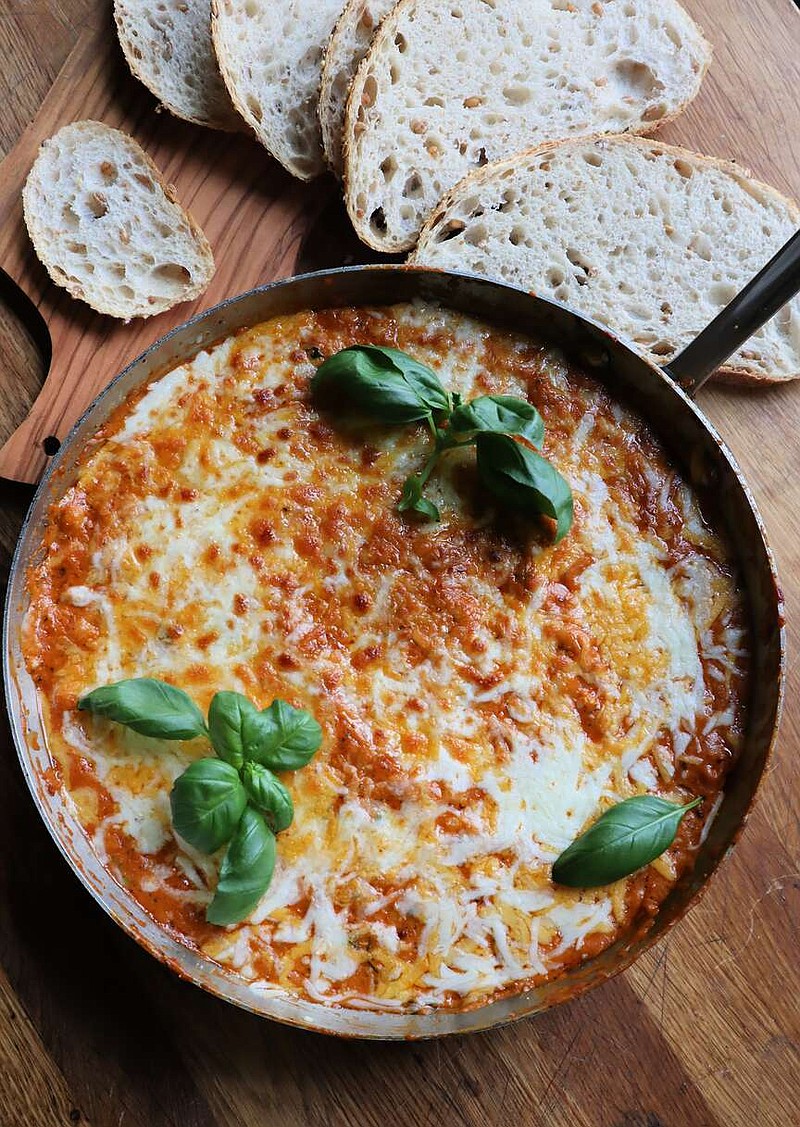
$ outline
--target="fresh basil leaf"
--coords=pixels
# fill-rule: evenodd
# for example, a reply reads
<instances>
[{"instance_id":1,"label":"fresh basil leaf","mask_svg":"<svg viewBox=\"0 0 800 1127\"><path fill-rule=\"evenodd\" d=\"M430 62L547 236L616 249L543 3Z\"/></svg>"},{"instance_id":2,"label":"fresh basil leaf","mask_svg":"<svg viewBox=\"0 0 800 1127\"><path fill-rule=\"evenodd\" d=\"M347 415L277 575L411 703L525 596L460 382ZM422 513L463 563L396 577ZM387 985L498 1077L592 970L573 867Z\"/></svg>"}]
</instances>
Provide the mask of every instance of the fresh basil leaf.
<instances>
[{"instance_id":1,"label":"fresh basil leaf","mask_svg":"<svg viewBox=\"0 0 800 1127\"><path fill-rule=\"evenodd\" d=\"M432 418L434 412L448 413L450 409L450 398L433 371L405 353L394 349L375 346L354 346L336 353L321 364L311 381L312 392L322 400L338 404L344 396L358 412L379 422L392 423L408 423Z\"/></svg>"},{"instance_id":2,"label":"fresh basil leaf","mask_svg":"<svg viewBox=\"0 0 800 1127\"><path fill-rule=\"evenodd\" d=\"M222 862L215 894L206 911L206 918L211 924L226 925L240 922L251 913L269 886L274 869L276 854L276 840L261 814L248 805L242 814Z\"/></svg>"},{"instance_id":3,"label":"fresh basil leaf","mask_svg":"<svg viewBox=\"0 0 800 1127\"><path fill-rule=\"evenodd\" d=\"M553 865L552 878L555 883L578 888L595 887L611 883L633 873L657 858L668 849L674 840L681 818L703 800L698 798L683 806L652 795L642 795L622 801L609 809L562 853Z\"/></svg>"},{"instance_id":4,"label":"fresh basil leaf","mask_svg":"<svg viewBox=\"0 0 800 1127\"><path fill-rule=\"evenodd\" d=\"M160 680L149 678L135 678L100 687L81 697L78 702L78 709L91 712L126 726L143 735L169 740L189 740L207 733L204 718L199 708L183 690Z\"/></svg>"},{"instance_id":5,"label":"fresh basil leaf","mask_svg":"<svg viewBox=\"0 0 800 1127\"><path fill-rule=\"evenodd\" d=\"M247 719L244 731L244 755L246 760L253 760L275 771L295 770L306 765L320 746L322 739L321 728L311 714L302 709L297 709L280 699L276 699L268 708Z\"/></svg>"},{"instance_id":6,"label":"fresh basil leaf","mask_svg":"<svg viewBox=\"0 0 800 1127\"><path fill-rule=\"evenodd\" d=\"M257 707L246 697L236 692L222 691L215 694L210 704L208 716L208 726L209 736L213 746L219 757L237 768L241 767L244 761L244 746L245 732L249 724L258 713Z\"/></svg>"},{"instance_id":7,"label":"fresh basil leaf","mask_svg":"<svg viewBox=\"0 0 800 1127\"><path fill-rule=\"evenodd\" d=\"M368 347L373 355L377 352L383 353L402 373L407 382L415 389L419 397L427 404L431 411L447 413L451 410L451 397L442 385L436 373L429 367L403 351L385 347Z\"/></svg>"},{"instance_id":8,"label":"fresh basil leaf","mask_svg":"<svg viewBox=\"0 0 800 1127\"><path fill-rule=\"evenodd\" d=\"M231 838L246 806L247 796L236 769L220 759L206 758L194 762L176 779L170 794L173 827L178 834L193 847L205 853L213 853Z\"/></svg>"},{"instance_id":9,"label":"fresh basil leaf","mask_svg":"<svg viewBox=\"0 0 800 1127\"><path fill-rule=\"evenodd\" d=\"M414 512L435 521L440 521L440 513L436 505L422 495L423 483L419 475L410 475L404 483L402 493L397 507L400 512Z\"/></svg>"},{"instance_id":10,"label":"fresh basil leaf","mask_svg":"<svg viewBox=\"0 0 800 1127\"><path fill-rule=\"evenodd\" d=\"M250 800L264 814L273 831L278 833L286 829L291 825L294 815L293 801L287 788L269 769L254 761L248 761L243 766L241 775L244 786Z\"/></svg>"},{"instance_id":11,"label":"fresh basil leaf","mask_svg":"<svg viewBox=\"0 0 800 1127\"><path fill-rule=\"evenodd\" d=\"M483 484L500 500L510 506L545 514L556 521L556 543L570 530L573 519L573 498L569 484L550 462L540 455L505 435L485 432L477 434L476 443L478 472Z\"/></svg>"},{"instance_id":12,"label":"fresh basil leaf","mask_svg":"<svg viewBox=\"0 0 800 1127\"><path fill-rule=\"evenodd\" d=\"M450 418L449 431L462 437L481 432L491 432L522 436L535 447L540 448L544 439L544 423L537 409L525 400L511 396L496 395L479 397L455 408Z\"/></svg>"}]
</instances>

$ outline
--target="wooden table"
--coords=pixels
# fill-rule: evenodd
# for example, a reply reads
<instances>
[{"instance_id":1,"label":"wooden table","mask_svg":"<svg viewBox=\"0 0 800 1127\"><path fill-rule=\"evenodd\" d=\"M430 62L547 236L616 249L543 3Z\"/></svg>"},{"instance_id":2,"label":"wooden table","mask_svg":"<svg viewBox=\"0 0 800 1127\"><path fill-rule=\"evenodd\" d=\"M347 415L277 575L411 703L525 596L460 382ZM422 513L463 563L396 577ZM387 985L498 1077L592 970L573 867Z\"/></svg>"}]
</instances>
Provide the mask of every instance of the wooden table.
<instances>
[{"instance_id":1,"label":"wooden table","mask_svg":"<svg viewBox=\"0 0 800 1127\"><path fill-rule=\"evenodd\" d=\"M702 394L702 404L732 446L755 490L778 556L787 598L790 656L787 705L778 752L743 840L702 901L672 935L623 976L564 1008L491 1034L413 1045L345 1043L290 1030L247 1015L174 979L111 923L74 878L47 835L24 786L4 716L0 719L0 1127L37 1127L89 1123L96 1127L370 1125L538 1124L601 1127L787 1127L800 1121L800 932L800 664L794 660L800 628L800 383L755 394L715 388ZM715 63L700 96L685 116L663 133L666 139L738 159L782 189L800 196L800 17L790 0L686 0L716 46ZM9 150L33 115L98 0L0 0L0 156ZM43 376L33 344L8 313L0 311L0 443L20 422ZM4 577L31 489L0 481L0 581Z\"/></svg>"}]
</instances>

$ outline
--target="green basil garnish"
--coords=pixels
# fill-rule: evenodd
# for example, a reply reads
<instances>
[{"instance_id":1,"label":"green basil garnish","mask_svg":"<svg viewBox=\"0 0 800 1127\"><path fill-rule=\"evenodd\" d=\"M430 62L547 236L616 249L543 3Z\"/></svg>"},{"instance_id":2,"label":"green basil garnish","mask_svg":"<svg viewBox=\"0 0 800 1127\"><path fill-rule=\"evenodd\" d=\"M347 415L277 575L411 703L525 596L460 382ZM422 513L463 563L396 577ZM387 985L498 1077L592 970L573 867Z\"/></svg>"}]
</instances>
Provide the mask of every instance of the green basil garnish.
<instances>
[{"instance_id":1,"label":"green basil garnish","mask_svg":"<svg viewBox=\"0 0 800 1127\"><path fill-rule=\"evenodd\" d=\"M175 781L170 796L173 826L179 835L195 848L205 853L213 853L230 839L245 809L248 797L236 768L220 759L207 758L193 762Z\"/></svg>"},{"instance_id":2,"label":"green basil garnish","mask_svg":"<svg viewBox=\"0 0 800 1127\"><path fill-rule=\"evenodd\" d=\"M245 734L248 728L248 723L258 711L255 705L247 698L237 692L222 691L216 693L211 701L208 716L208 729L211 742L218 756L238 769L242 766L245 756L244 752Z\"/></svg>"},{"instance_id":3,"label":"green basil garnish","mask_svg":"<svg viewBox=\"0 0 800 1127\"><path fill-rule=\"evenodd\" d=\"M426 482L421 475L410 475L404 483L402 493L397 507L400 512L413 512L426 517L434 521L440 521L440 512L435 504L423 496L422 491Z\"/></svg>"},{"instance_id":4,"label":"green basil garnish","mask_svg":"<svg viewBox=\"0 0 800 1127\"><path fill-rule=\"evenodd\" d=\"M322 731L315 719L305 710L295 708L278 698L266 709L248 718L245 739L245 758L260 763L274 771L296 770L306 765L322 743Z\"/></svg>"},{"instance_id":5,"label":"green basil garnish","mask_svg":"<svg viewBox=\"0 0 800 1127\"><path fill-rule=\"evenodd\" d=\"M215 894L206 912L206 919L211 923L219 925L235 924L246 918L256 906L270 884L276 860L276 839L261 814L251 807L247 807L241 817L222 862Z\"/></svg>"},{"instance_id":6,"label":"green basil garnish","mask_svg":"<svg viewBox=\"0 0 800 1127\"><path fill-rule=\"evenodd\" d=\"M248 797L252 804L264 814L273 831L277 834L288 828L291 824L294 816L294 808L290 793L281 781L267 768L256 762L249 761L244 764L242 771L242 781Z\"/></svg>"},{"instance_id":7,"label":"green basil garnish","mask_svg":"<svg viewBox=\"0 0 800 1127\"><path fill-rule=\"evenodd\" d=\"M321 364L312 380L312 390L323 402L329 400L337 407L344 396L358 414L385 423L409 423L431 419L436 412L450 412L450 398L433 371L405 353L391 348L372 346L354 346L336 353Z\"/></svg>"},{"instance_id":8,"label":"green basil garnish","mask_svg":"<svg viewBox=\"0 0 800 1127\"><path fill-rule=\"evenodd\" d=\"M556 543L570 530L573 519L573 499L570 486L553 465L540 455L505 435L479 432L476 439L478 473L483 484L504 503L516 508L545 514L556 521Z\"/></svg>"},{"instance_id":9,"label":"green basil garnish","mask_svg":"<svg viewBox=\"0 0 800 1127\"><path fill-rule=\"evenodd\" d=\"M320 726L306 710L294 708L282 700L276 700L266 709L259 711L249 699L236 692L218 692L212 699L209 711L209 736L218 755L239 769L247 760L260 763L276 771L295 770L305 766L320 745L322 737Z\"/></svg>"},{"instance_id":10,"label":"green basil garnish","mask_svg":"<svg viewBox=\"0 0 800 1127\"><path fill-rule=\"evenodd\" d=\"M421 472L409 475L403 485L397 510L437 522L440 518L439 509L423 492L432 471L445 453L458 447L476 446L480 480L499 500L525 511L547 515L556 521L556 542L572 527L573 501L569 484L548 461L528 448L543 446L545 425L537 409L525 400L507 395L483 395L463 404L459 393L448 394L432 370L401 351L371 346L354 346L331 356L321 364L311 381L312 391L327 406L386 423L426 422L432 434L435 446Z\"/></svg>"},{"instance_id":11,"label":"green basil garnish","mask_svg":"<svg viewBox=\"0 0 800 1127\"><path fill-rule=\"evenodd\" d=\"M210 740L218 757L195 760L175 781L169 797L174 830L183 840L201 852L213 853L229 842L215 894L205 916L211 923L233 924L248 916L269 884L275 864L275 834L289 827L295 814L291 794L272 771L296 770L307 764L322 742L322 729L309 713L278 699L262 711L240 693L225 691L215 693L210 705L207 726L199 709L185 692L159 680L142 677L99 688L79 699L78 707L116 721L144 734L165 739L192 739L202 734Z\"/></svg>"},{"instance_id":12,"label":"green basil garnish","mask_svg":"<svg viewBox=\"0 0 800 1127\"><path fill-rule=\"evenodd\" d=\"M143 735L168 740L188 740L207 734L204 719L199 709L184 691L168 683L153 678L135 678L100 687L80 698L76 707L121 724Z\"/></svg>"},{"instance_id":13,"label":"green basil garnish","mask_svg":"<svg viewBox=\"0 0 800 1127\"><path fill-rule=\"evenodd\" d=\"M562 853L553 865L552 878L555 883L578 888L587 888L606 885L631 874L650 863L666 851L673 843L680 822L687 812L699 805L702 799L697 798L686 804L677 804L652 795L641 795L622 801L609 809Z\"/></svg>"},{"instance_id":14,"label":"green basil garnish","mask_svg":"<svg viewBox=\"0 0 800 1127\"><path fill-rule=\"evenodd\" d=\"M456 408L450 417L449 430L461 436L473 435L479 432L490 432L521 436L538 449L543 443L545 430L543 420L537 409L525 400L510 396L498 395L479 397Z\"/></svg>"}]
</instances>

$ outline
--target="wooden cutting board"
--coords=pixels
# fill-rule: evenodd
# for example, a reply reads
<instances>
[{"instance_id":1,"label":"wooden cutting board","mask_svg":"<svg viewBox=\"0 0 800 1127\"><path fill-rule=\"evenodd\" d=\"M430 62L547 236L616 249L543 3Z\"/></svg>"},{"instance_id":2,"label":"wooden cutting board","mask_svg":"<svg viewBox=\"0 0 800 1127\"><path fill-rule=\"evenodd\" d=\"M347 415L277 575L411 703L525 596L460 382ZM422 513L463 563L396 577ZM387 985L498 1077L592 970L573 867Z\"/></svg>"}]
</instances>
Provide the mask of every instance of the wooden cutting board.
<instances>
[{"instance_id":1,"label":"wooden cutting board","mask_svg":"<svg viewBox=\"0 0 800 1127\"><path fill-rule=\"evenodd\" d=\"M287 175L250 135L231 135L190 125L160 111L150 93L129 75L116 42L108 5L101 5L92 24L83 31L29 129L0 167L0 268L0 295L10 302L50 359L46 381L26 420L0 450L0 476L33 483L40 476L48 458L92 399L128 362L174 326L227 297L267 282L309 270L376 259L354 236L334 181L330 176L306 186ZM209 289L196 302L182 304L165 314L126 323L96 313L53 284L34 254L22 219L21 188L42 141L64 124L84 118L100 120L131 133L146 150L205 231L214 251L217 269Z\"/></svg>"},{"instance_id":2,"label":"wooden cutting board","mask_svg":"<svg viewBox=\"0 0 800 1127\"><path fill-rule=\"evenodd\" d=\"M26 420L0 450L0 476L20 481L35 482L75 420L115 374L156 339L197 312L256 285L307 270L375 259L350 230L336 184L329 176L307 186L289 178L251 137L228 135L182 123L159 109L150 94L129 75L115 40L109 5L97 2L91 24L82 33L31 126L0 167L0 263L6 275L0 284L50 360L46 381ZM93 118L127 130L143 145L204 229L214 249L218 270L206 294L157 317L125 324L95 313L52 284L34 254L22 220L20 191L41 142L65 123L82 118ZM690 112L660 134L664 138L747 163L783 191L800 193L796 137L776 137L770 125L770 98L800 88L799 54L766 52L760 59L760 85L754 92L743 69L748 40L727 41L723 31L718 61ZM742 19L740 0L716 0L716 9Z\"/></svg>"}]
</instances>

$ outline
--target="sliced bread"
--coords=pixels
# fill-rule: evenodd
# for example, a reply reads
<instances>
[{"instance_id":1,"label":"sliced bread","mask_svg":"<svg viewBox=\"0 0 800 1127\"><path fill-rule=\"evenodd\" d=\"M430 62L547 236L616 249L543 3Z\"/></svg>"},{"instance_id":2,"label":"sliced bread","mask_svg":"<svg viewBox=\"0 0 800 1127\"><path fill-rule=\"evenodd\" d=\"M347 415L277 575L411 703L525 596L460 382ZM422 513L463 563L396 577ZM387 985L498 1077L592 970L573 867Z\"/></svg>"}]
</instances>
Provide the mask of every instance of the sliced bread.
<instances>
[{"instance_id":1,"label":"sliced bread","mask_svg":"<svg viewBox=\"0 0 800 1127\"><path fill-rule=\"evenodd\" d=\"M336 23L324 53L318 111L325 155L332 170L340 179L343 174L342 136L344 129L347 99L354 76L371 43L377 28L395 4L397 0L349 0Z\"/></svg>"},{"instance_id":2,"label":"sliced bread","mask_svg":"<svg viewBox=\"0 0 800 1127\"><path fill-rule=\"evenodd\" d=\"M128 320L136 316L148 317L201 295L215 273L212 251L202 231L175 200L174 190L163 181L155 165L131 136L96 121L81 121L65 126L42 145L23 188L24 218L36 252L54 281L99 312Z\"/></svg>"},{"instance_id":3,"label":"sliced bread","mask_svg":"<svg viewBox=\"0 0 800 1127\"><path fill-rule=\"evenodd\" d=\"M473 169L545 141L600 132L647 132L677 114L697 94L711 51L698 28L676 0L458 0L444 4L434 0L402 0L382 23L350 89L344 135L346 203L355 229L364 242L381 251L396 252L412 247L426 218L446 192Z\"/></svg>"},{"instance_id":4,"label":"sliced bread","mask_svg":"<svg viewBox=\"0 0 800 1127\"><path fill-rule=\"evenodd\" d=\"M345 0L314 0L313 4L300 0L212 0L212 30L215 48L222 75L236 107L270 153L291 173L302 180L310 180L325 170L317 108L319 94L322 53Z\"/></svg>"},{"instance_id":5,"label":"sliced bread","mask_svg":"<svg viewBox=\"0 0 800 1127\"><path fill-rule=\"evenodd\" d=\"M221 77L212 45L211 30L211 0L169 0L156 4L149 0L114 0L114 13L120 45L132 72L172 114L195 123L230 131L243 130L244 124L234 108Z\"/></svg>"},{"instance_id":6,"label":"sliced bread","mask_svg":"<svg viewBox=\"0 0 800 1127\"><path fill-rule=\"evenodd\" d=\"M655 363L668 363L735 295L781 247L800 224L798 206L732 164L640 138L620 136L590 138L541 147L474 172L447 195L422 232L413 261L441 268L484 274L562 302L625 337ZM800 298L796 298L744 345L719 373L738 382L777 381L800 377Z\"/></svg>"}]
</instances>

